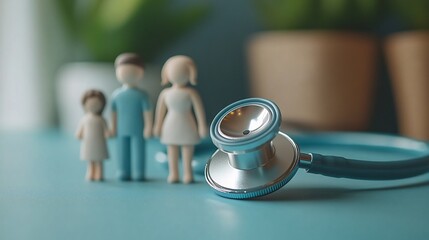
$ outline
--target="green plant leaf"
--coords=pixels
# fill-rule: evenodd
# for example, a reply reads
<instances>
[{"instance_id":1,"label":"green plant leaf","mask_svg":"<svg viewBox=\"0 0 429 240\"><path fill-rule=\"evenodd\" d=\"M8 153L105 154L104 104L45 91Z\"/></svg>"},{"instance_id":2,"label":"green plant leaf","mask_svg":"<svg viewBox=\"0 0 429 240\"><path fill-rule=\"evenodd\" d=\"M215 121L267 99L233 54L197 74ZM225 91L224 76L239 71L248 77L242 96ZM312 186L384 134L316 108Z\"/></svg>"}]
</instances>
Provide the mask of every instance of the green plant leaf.
<instances>
[{"instance_id":1,"label":"green plant leaf","mask_svg":"<svg viewBox=\"0 0 429 240\"><path fill-rule=\"evenodd\" d=\"M347 30L369 30L373 28L374 20L374 13L377 13L380 5L378 0L254 0L256 8L259 12L267 29L279 30L314 29Z\"/></svg>"},{"instance_id":2,"label":"green plant leaf","mask_svg":"<svg viewBox=\"0 0 429 240\"><path fill-rule=\"evenodd\" d=\"M417 30L429 30L429 0L416 0L410 1L392 0L389 7L391 14L399 16L405 24L408 29Z\"/></svg>"},{"instance_id":3,"label":"green plant leaf","mask_svg":"<svg viewBox=\"0 0 429 240\"><path fill-rule=\"evenodd\" d=\"M112 0L103 0L103 6L99 9L98 16L98 20L100 23L100 27L104 28L108 30L113 30L125 25L138 11L138 10L145 0L128 0L124 1Z\"/></svg>"},{"instance_id":4,"label":"green plant leaf","mask_svg":"<svg viewBox=\"0 0 429 240\"><path fill-rule=\"evenodd\" d=\"M125 1L113 0L59 0L59 7L60 11L63 15L65 26L70 29L75 38L78 42L75 44L84 46L89 56L83 55L79 60L113 61L119 53L128 51L139 52L147 62L153 60L166 46L191 29L207 15L209 7L207 4L186 4L182 3L176 7L171 0L129 0Z\"/></svg>"},{"instance_id":5,"label":"green plant leaf","mask_svg":"<svg viewBox=\"0 0 429 240\"><path fill-rule=\"evenodd\" d=\"M311 26L312 20L309 16L314 16L314 12L316 4L315 0L288 1L282 0L260 0L256 1L256 5L262 16L265 26L271 29L287 29L310 28Z\"/></svg>"},{"instance_id":6,"label":"green plant leaf","mask_svg":"<svg viewBox=\"0 0 429 240\"><path fill-rule=\"evenodd\" d=\"M341 28L344 23L345 18L347 18L347 16L348 12L346 11L350 2L351 1L337 0L321 0L319 3L318 15L320 16L321 26L321 28L326 28L330 29L334 28Z\"/></svg>"}]
</instances>

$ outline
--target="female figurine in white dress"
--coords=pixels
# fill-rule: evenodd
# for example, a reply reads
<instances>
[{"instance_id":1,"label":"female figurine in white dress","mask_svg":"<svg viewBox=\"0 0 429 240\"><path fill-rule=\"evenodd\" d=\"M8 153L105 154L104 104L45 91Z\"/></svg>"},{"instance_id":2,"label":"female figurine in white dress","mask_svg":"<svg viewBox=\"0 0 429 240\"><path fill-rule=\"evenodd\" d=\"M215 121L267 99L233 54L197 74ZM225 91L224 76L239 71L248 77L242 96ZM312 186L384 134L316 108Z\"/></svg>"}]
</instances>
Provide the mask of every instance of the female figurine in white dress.
<instances>
[{"instance_id":1,"label":"female figurine in white dress","mask_svg":"<svg viewBox=\"0 0 429 240\"><path fill-rule=\"evenodd\" d=\"M81 146L80 159L88 161L88 165L86 179L92 181L101 181L103 178L103 161L108 158L108 151L106 142L106 138L109 137L109 131L105 120L102 116L102 114L106 101L105 97L102 92L95 90L90 90L84 93L82 100L82 104L85 111L85 114L78 127L76 135L78 139L82 140Z\"/></svg>"},{"instance_id":2,"label":"female figurine in white dress","mask_svg":"<svg viewBox=\"0 0 429 240\"><path fill-rule=\"evenodd\" d=\"M171 88L166 88L160 93L157 104L154 131L154 135L160 137L161 142L167 145L169 168L168 182L173 183L178 182L179 178L178 173L178 169L179 147L181 147L184 174L183 179L183 183L191 183L193 180L192 166L191 165L194 151L194 147L201 139L207 135L208 131L206 123L204 108L200 97L197 91L193 88L188 86L188 82L196 86L196 68L192 59L186 56L179 55L169 58L162 69L162 85L172 84ZM195 114L193 114L192 107Z\"/></svg>"}]
</instances>

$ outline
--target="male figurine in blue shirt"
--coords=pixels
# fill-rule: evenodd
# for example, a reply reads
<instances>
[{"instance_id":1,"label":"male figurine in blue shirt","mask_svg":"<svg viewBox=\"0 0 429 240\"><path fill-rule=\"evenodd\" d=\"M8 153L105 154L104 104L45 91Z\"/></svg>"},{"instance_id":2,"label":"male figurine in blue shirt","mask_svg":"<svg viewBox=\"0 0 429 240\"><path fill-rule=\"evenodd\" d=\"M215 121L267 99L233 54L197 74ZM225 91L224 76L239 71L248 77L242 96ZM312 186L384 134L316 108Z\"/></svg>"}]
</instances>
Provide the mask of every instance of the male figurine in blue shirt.
<instances>
[{"instance_id":1,"label":"male figurine in blue shirt","mask_svg":"<svg viewBox=\"0 0 429 240\"><path fill-rule=\"evenodd\" d=\"M118 56L115 61L116 76L122 87L114 91L112 98L112 135L116 135L119 166L118 173L118 179L125 181L130 180L143 181L145 178L145 164L146 152L145 139L151 138L151 131L153 123L152 107L148 95L143 91L137 88L141 80L142 82L144 71L142 61L138 55L133 53L125 53Z\"/></svg>"}]
</instances>

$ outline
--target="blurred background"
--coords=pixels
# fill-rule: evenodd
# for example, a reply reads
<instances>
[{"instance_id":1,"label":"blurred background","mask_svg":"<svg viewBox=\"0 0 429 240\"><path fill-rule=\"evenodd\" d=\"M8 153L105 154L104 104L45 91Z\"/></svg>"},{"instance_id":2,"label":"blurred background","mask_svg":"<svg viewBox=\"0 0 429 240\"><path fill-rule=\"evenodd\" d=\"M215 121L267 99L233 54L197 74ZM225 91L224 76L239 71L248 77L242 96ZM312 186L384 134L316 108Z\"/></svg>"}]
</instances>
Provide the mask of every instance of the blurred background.
<instances>
[{"instance_id":1,"label":"blurred background","mask_svg":"<svg viewBox=\"0 0 429 240\"><path fill-rule=\"evenodd\" d=\"M160 90L160 71L164 62L172 55L184 54L194 58L199 72L197 87L205 104L209 124L216 113L228 103L250 96L264 97L276 101L282 110L285 128L312 130L341 130L398 133L421 139L429 139L429 95L425 93L429 88L429 0L400 1L364 0L173 0L0 0L0 130L22 130L58 127L72 133L83 113L80 104L81 94L88 88L99 88L109 97L112 91L119 86L114 75L113 61L118 54L130 51L140 53L145 63L146 76L141 87L147 90L154 102Z\"/></svg>"}]
</instances>

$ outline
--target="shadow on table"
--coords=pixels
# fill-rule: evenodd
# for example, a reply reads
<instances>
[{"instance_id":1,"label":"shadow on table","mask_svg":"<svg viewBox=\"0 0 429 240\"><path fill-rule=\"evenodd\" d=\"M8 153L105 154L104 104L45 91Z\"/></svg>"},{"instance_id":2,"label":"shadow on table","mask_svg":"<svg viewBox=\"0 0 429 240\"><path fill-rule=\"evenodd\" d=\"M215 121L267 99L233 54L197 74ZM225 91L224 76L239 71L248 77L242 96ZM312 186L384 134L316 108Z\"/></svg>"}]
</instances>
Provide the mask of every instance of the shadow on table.
<instances>
[{"instance_id":1,"label":"shadow on table","mask_svg":"<svg viewBox=\"0 0 429 240\"><path fill-rule=\"evenodd\" d=\"M429 180L424 180L426 181L417 182L413 183L403 184L391 186L381 187L370 188L354 189L350 191L358 192L362 192L381 191L388 191L393 190L408 189L413 188L424 187L429 186Z\"/></svg>"},{"instance_id":2,"label":"shadow on table","mask_svg":"<svg viewBox=\"0 0 429 240\"><path fill-rule=\"evenodd\" d=\"M305 187L299 188L293 187L295 188L287 188L281 189L274 193L256 199L254 200L261 201L306 201L339 199L344 198L350 197L350 193L351 193L349 189L324 187Z\"/></svg>"},{"instance_id":3,"label":"shadow on table","mask_svg":"<svg viewBox=\"0 0 429 240\"><path fill-rule=\"evenodd\" d=\"M257 201L315 201L336 199L340 199L351 198L356 195L360 194L364 194L366 192L384 191L388 191L406 189L424 187L429 186L429 180L419 182L392 186L369 188L353 189L334 187L296 187L288 188L286 187L275 192L271 194L261 197L254 199Z\"/></svg>"},{"instance_id":4,"label":"shadow on table","mask_svg":"<svg viewBox=\"0 0 429 240\"><path fill-rule=\"evenodd\" d=\"M122 181L115 179L104 179L103 181L99 182L92 182L98 184L96 183L105 184L111 186L121 186L121 187L125 185L135 185L135 186L147 184L165 184L170 186L179 185L189 186L205 184L206 183L204 180L196 179L190 184L184 184L180 181L176 183L171 184L167 183L166 179L164 178L147 178L143 181L134 181L132 180Z\"/></svg>"}]
</instances>

